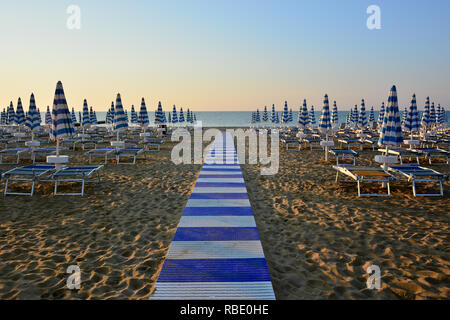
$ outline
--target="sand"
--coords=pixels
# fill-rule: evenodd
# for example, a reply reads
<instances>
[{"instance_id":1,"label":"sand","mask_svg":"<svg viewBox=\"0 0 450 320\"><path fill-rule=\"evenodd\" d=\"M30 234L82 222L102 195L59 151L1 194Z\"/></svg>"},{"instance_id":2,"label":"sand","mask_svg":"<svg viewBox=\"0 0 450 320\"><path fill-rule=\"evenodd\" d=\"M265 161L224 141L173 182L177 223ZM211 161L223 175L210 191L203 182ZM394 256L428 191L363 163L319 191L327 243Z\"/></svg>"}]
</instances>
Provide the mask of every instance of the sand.
<instances>
[{"instance_id":1,"label":"sand","mask_svg":"<svg viewBox=\"0 0 450 320\"><path fill-rule=\"evenodd\" d=\"M357 198L355 184L334 184L335 173L331 168L332 163L323 162L323 152L304 150L300 152L282 150L280 156L280 172L274 176L261 176L258 165L242 165L243 171L277 299L448 299L450 285L449 222L449 183L445 182L445 198L413 198L410 185L392 184L392 198ZM167 141L160 152L148 153L146 159L133 166L108 165L102 172L102 183L87 186L86 197L52 197L52 184L40 184L32 198L11 196L0 198L0 299L148 299L154 289L155 283L182 213L200 170L200 165L175 165L169 160L173 144ZM373 263L381 267L381 290L366 289L367 274L364 270ZM74 263L81 268L81 290L68 290L66 268ZM87 158L79 151L69 153L73 162L87 163ZM369 165L375 153L366 150L358 162ZM432 166L450 175L449 165ZM16 166L1 165L3 171ZM5 181L0 181L1 191Z\"/></svg>"}]
</instances>

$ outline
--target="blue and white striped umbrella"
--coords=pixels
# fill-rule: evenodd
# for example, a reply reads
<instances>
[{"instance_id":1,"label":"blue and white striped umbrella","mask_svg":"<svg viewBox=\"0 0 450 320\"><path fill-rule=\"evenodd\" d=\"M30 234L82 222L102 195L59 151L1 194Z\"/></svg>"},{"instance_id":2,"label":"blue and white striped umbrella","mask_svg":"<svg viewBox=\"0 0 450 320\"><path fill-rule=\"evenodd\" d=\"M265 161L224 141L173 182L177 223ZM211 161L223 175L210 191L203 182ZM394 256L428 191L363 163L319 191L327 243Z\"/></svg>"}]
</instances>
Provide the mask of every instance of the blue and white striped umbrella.
<instances>
[{"instance_id":1,"label":"blue and white striped umbrella","mask_svg":"<svg viewBox=\"0 0 450 320\"><path fill-rule=\"evenodd\" d=\"M126 120L125 113L124 114L121 98L120 93L118 93L116 99L115 109L113 126L113 130L118 132L121 131L125 130L128 128L128 124Z\"/></svg>"},{"instance_id":2,"label":"blue and white striped umbrella","mask_svg":"<svg viewBox=\"0 0 450 320\"><path fill-rule=\"evenodd\" d=\"M301 108L299 112L299 118L298 123L300 128L306 128L306 127L308 124L309 114L308 116L307 104L306 99L305 99Z\"/></svg>"},{"instance_id":3,"label":"blue and white striped umbrella","mask_svg":"<svg viewBox=\"0 0 450 320\"><path fill-rule=\"evenodd\" d=\"M252 112L251 115L251 123L254 124L256 122L255 117L256 119L255 112Z\"/></svg>"},{"instance_id":4,"label":"blue and white striped umbrella","mask_svg":"<svg viewBox=\"0 0 450 320\"><path fill-rule=\"evenodd\" d=\"M416 96L417 95L413 94L411 102L404 125L406 131L412 132L419 131L420 127L418 112L416 100Z\"/></svg>"},{"instance_id":5,"label":"blue and white striped umbrella","mask_svg":"<svg viewBox=\"0 0 450 320\"><path fill-rule=\"evenodd\" d=\"M288 123L289 121L289 111L287 101L285 101L282 117L282 122L284 123Z\"/></svg>"},{"instance_id":6,"label":"blue and white striped umbrella","mask_svg":"<svg viewBox=\"0 0 450 320\"><path fill-rule=\"evenodd\" d=\"M149 119L147 110L144 98L142 98L141 103L138 120L140 126L144 126L144 127L149 125Z\"/></svg>"},{"instance_id":7,"label":"blue and white striped umbrella","mask_svg":"<svg viewBox=\"0 0 450 320\"><path fill-rule=\"evenodd\" d=\"M258 108L255 115L255 121L256 123L260 123L261 122L261 118L260 113Z\"/></svg>"},{"instance_id":8,"label":"blue and white striped umbrella","mask_svg":"<svg viewBox=\"0 0 450 320\"><path fill-rule=\"evenodd\" d=\"M56 86L55 95L53 104L51 125L50 130L50 138L53 140L59 140L74 135L75 131L72 125L70 112L68 108L67 103L64 92L62 83L59 81Z\"/></svg>"},{"instance_id":9,"label":"blue and white striped umbrella","mask_svg":"<svg viewBox=\"0 0 450 320\"><path fill-rule=\"evenodd\" d=\"M82 115L80 111L78 116L80 125L81 125L82 121Z\"/></svg>"},{"instance_id":10,"label":"blue and white striped umbrella","mask_svg":"<svg viewBox=\"0 0 450 320\"><path fill-rule=\"evenodd\" d=\"M378 143L380 145L388 146L389 145L399 145L403 143L403 139L402 132L398 103L396 87L394 85L390 91L387 105Z\"/></svg>"},{"instance_id":11,"label":"blue and white striped umbrella","mask_svg":"<svg viewBox=\"0 0 450 320\"><path fill-rule=\"evenodd\" d=\"M82 125L83 127L87 127L91 125L90 118L90 116L87 101L88 100L84 99L82 112Z\"/></svg>"},{"instance_id":12,"label":"blue and white striped umbrella","mask_svg":"<svg viewBox=\"0 0 450 320\"><path fill-rule=\"evenodd\" d=\"M331 129L331 119L329 105L328 95L326 94L324 98L323 106L321 114L319 121L319 130L325 133L330 129Z\"/></svg>"},{"instance_id":13,"label":"blue and white striped umbrella","mask_svg":"<svg viewBox=\"0 0 450 320\"><path fill-rule=\"evenodd\" d=\"M289 123L293 122L293 112L292 107L289 111Z\"/></svg>"},{"instance_id":14,"label":"blue and white striped umbrella","mask_svg":"<svg viewBox=\"0 0 450 320\"><path fill-rule=\"evenodd\" d=\"M71 116L71 120L73 124L77 123L76 114L74 110L74 108L72 108Z\"/></svg>"},{"instance_id":15,"label":"blue and white striped umbrella","mask_svg":"<svg viewBox=\"0 0 450 320\"><path fill-rule=\"evenodd\" d=\"M445 126L447 122L447 118L446 111L444 107L442 107L441 110L440 114L439 121L440 124Z\"/></svg>"},{"instance_id":16,"label":"blue and white striped umbrella","mask_svg":"<svg viewBox=\"0 0 450 320\"><path fill-rule=\"evenodd\" d=\"M372 124L375 122L375 117L373 105L370 110L369 117L369 123Z\"/></svg>"},{"instance_id":17,"label":"blue and white striped umbrella","mask_svg":"<svg viewBox=\"0 0 450 320\"><path fill-rule=\"evenodd\" d=\"M133 124L137 124L138 122L138 117L134 107L134 105L132 105L131 110L131 123Z\"/></svg>"},{"instance_id":18,"label":"blue and white striped umbrella","mask_svg":"<svg viewBox=\"0 0 450 320\"><path fill-rule=\"evenodd\" d=\"M403 112L402 111L401 122L403 126L406 121L408 113L408 109L406 106Z\"/></svg>"},{"instance_id":19,"label":"blue and white striped umbrella","mask_svg":"<svg viewBox=\"0 0 450 320\"><path fill-rule=\"evenodd\" d=\"M186 121L187 123L191 123L191 113L188 107L186 114Z\"/></svg>"},{"instance_id":20,"label":"blue and white striped umbrella","mask_svg":"<svg viewBox=\"0 0 450 320\"><path fill-rule=\"evenodd\" d=\"M280 123L280 117L278 112L276 112L275 123L278 124Z\"/></svg>"},{"instance_id":21,"label":"blue and white striped umbrella","mask_svg":"<svg viewBox=\"0 0 450 320\"><path fill-rule=\"evenodd\" d=\"M350 110L347 115L346 120L346 125L348 128L351 124L351 120L352 110Z\"/></svg>"},{"instance_id":22,"label":"blue and white striped umbrella","mask_svg":"<svg viewBox=\"0 0 450 320\"><path fill-rule=\"evenodd\" d=\"M47 125L51 125L52 121L52 117L49 106L47 106L47 110L45 114L45 124Z\"/></svg>"},{"instance_id":23,"label":"blue and white striped umbrella","mask_svg":"<svg viewBox=\"0 0 450 320\"><path fill-rule=\"evenodd\" d=\"M333 125L338 125L339 121L338 112L336 101L334 101L333 106L331 118L331 121Z\"/></svg>"},{"instance_id":24,"label":"blue and white striped umbrella","mask_svg":"<svg viewBox=\"0 0 450 320\"><path fill-rule=\"evenodd\" d=\"M359 124L362 128L367 127L368 123L366 115L365 103L364 99L362 99L360 111L359 116L359 120L358 122Z\"/></svg>"},{"instance_id":25,"label":"blue and white striped umbrella","mask_svg":"<svg viewBox=\"0 0 450 320\"><path fill-rule=\"evenodd\" d=\"M172 114L172 123L176 124L177 122L178 124L178 115L176 110L176 106L174 104Z\"/></svg>"},{"instance_id":26,"label":"blue and white striped umbrella","mask_svg":"<svg viewBox=\"0 0 450 320\"><path fill-rule=\"evenodd\" d=\"M112 124L114 123L115 113L115 106L113 101L111 104L110 113L111 111L110 118L110 123Z\"/></svg>"},{"instance_id":27,"label":"blue and white striped umbrella","mask_svg":"<svg viewBox=\"0 0 450 320\"><path fill-rule=\"evenodd\" d=\"M425 129L426 131L431 123L430 118L430 101L428 96L426 99L426 100L424 108L424 111L422 115L421 124Z\"/></svg>"},{"instance_id":28,"label":"blue and white striped umbrella","mask_svg":"<svg viewBox=\"0 0 450 320\"><path fill-rule=\"evenodd\" d=\"M384 120L385 108L384 102L382 102L378 119L378 125L381 126Z\"/></svg>"},{"instance_id":29,"label":"blue and white striped umbrella","mask_svg":"<svg viewBox=\"0 0 450 320\"><path fill-rule=\"evenodd\" d=\"M181 106L179 114L179 121L177 122L181 123L184 123L185 122L184 111L183 113L183 109Z\"/></svg>"},{"instance_id":30,"label":"blue and white striped umbrella","mask_svg":"<svg viewBox=\"0 0 450 320\"><path fill-rule=\"evenodd\" d=\"M356 104L353 110L352 117L352 121L353 125L357 125L359 121L359 114L357 105Z\"/></svg>"},{"instance_id":31,"label":"blue and white striped umbrella","mask_svg":"<svg viewBox=\"0 0 450 320\"><path fill-rule=\"evenodd\" d=\"M436 115L435 106L434 102L432 102L430 110L430 121L431 125L434 125L436 122Z\"/></svg>"},{"instance_id":32,"label":"blue and white striped umbrella","mask_svg":"<svg viewBox=\"0 0 450 320\"><path fill-rule=\"evenodd\" d=\"M40 110L41 109L37 108L37 111L39 119L39 123L42 123L41 115Z\"/></svg>"},{"instance_id":33,"label":"blue and white striped umbrella","mask_svg":"<svg viewBox=\"0 0 450 320\"><path fill-rule=\"evenodd\" d=\"M272 107L271 121L272 123L276 123L276 119L277 115L276 113L274 103Z\"/></svg>"},{"instance_id":34,"label":"blue and white striped umbrella","mask_svg":"<svg viewBox=\"0 0 450 320\"><path fill-rule=\"evenodd\" d=\"M311 106L311 109L309 115L309 123L312 127L316 125L315 115L314 106Z\"/></svg>"},{"instance_id":35,"label":"blue and white striped umbrella","mask_svg":"<svg viewBox=\"0 0 450 320\"><path fill-rule=\"evenodd\" d=\"M155 113L155 123L159 124L163 124L164 122L164 116L162 107L161 102L158 102L158 107L156 112ZM189 108L188 111L189 113ZM188 122L190 122L189 120Z\"/></svg>"},{"instance_id":36,"label":"blue and white striped umbrella","mask_svg":"<svg viewBox=\"0 0 450 320\"><path fill-rule=\"evenodd\" d=\"M18 125L20 126L25 124L25 115L22 104L21 99L19 96L16 112L16 120Z\"/></svg>"},{"instance_id":37,"label":"blue and white striped umbrella","mask_svg":"<svg viewBox=\"0 0 450 320\"><path fill-rule=\"evenodd\" d=\"M441 106L439 103L436 110L436 123L440 124L438 123L440 123L439 120L441 112Z\"/></svg>"},{"instance_id":38,"label":"blue and white striped umbrella","mask_svg":"<svg viewBox=\"0 0 450 320\"><path fill-rule=\"evenodd\" d=\"M34 94L32 93L30 97L30 101L28 114L28 118L26 124L26 125L30 131L36 131L40 126L40 122L36 106Z\"/></svg>"},{"instance_id":39,"label":"blue and white striped umbrella","mask_svg":"<svg viewBox=\"0 0 450 320\"><path fill-rule=\"evenodd\" d=\"M4 108L3 110L0 114L0 125L6 125L6 111Z\"/></svg>"},{"instance_id":40,"label":"blue and white striped umbrella","mask_svg":"<svg viewBox=\"0 0 450 320\"><path fill-rule=\"evenodd\" d=\"M124 110L125 118L127 123L129 123L128 111L126 110Z\"/></svg>"},{"instance_id":41,"label":"blue and white striped umbrella","mask_svg":"<svg viewBox=\"0 0 450 320\"><path fill-rule=\"evenodd\" d=\"M91 125L96 125L97 123L96 115L91 105L90 110L90 121Z\"/></svg>"},{"instance_id":42,"label":"blue and white striped umbrella","mask_svg":"<svg viewBox=\"0 0 450 320\"><path fill-rule=\"evenodd\" d=\"M17 124L17 120L15 111L14 110L12 101L11 100L8 112L8 125L12 125Z\"/></svg>"},{"instance_id":43,"label":"blue and white striped umbrella","mask_svg":"<svg viewBox=\"0 0 450 320\"><path fill-rule=\"evenodd\" d=\"M267 122L269 120L268 109L267 111L267 106L264 107L263 117L262 115L262 120L263 122Z\"/></svg>"},{"instance_id":44,"label":"blue and white striped umbrella","mask_svg":"<svg viewBox=\"0 0 450 320\"><path fill-rule=\"evenodd\" d=\"M172 119L171 112L168 112L168 123L172 123Z\"/></svg>"}]
</instances>

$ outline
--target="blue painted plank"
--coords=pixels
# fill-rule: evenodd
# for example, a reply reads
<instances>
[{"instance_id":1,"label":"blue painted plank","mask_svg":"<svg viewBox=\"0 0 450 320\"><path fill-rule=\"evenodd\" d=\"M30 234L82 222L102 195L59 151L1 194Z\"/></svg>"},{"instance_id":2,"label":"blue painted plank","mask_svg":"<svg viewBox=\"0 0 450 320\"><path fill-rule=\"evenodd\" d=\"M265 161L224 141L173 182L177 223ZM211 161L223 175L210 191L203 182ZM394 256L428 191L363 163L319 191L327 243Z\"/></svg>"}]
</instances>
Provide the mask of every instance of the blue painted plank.
<instances>
[{"instance_id":1,"label":"blue painted plank","mask_svg":"<svg viewBox=\"0 0 450 320\"><path fill-rule=\"evenodd\" d=\"M251 227L200 227L190 228L178 227L174 237L173 241L239 241L243 241L260 240L257 228Z\"/></svg>"},{"instance_id":2,"label":"blue painted plank","mask_svg":"<svg viewBox=\"0 0 450 320\"><path fill-rule=\"evenodd\" d=\"M253 214L251 207L186 207L183 213L184 216L252 216Z\"/></svg>"},{"instance_id":3,"label":"blue painted plank","mask_svg":"<svg viewBox=\"0 0 450 320\"><path fill-rule=\"evenodd\" d=\"M226 182L228 183L222 182L197 182L195 185L195 187L237 187L235 188L245 187L245 183L236 183Z\"/></svg>"},{"instance_id":4,"label":"blue painted plank","mask_svg":"<svg viewBox=\"0 0 450 320\"><path fill-rule=\"evenodd\" d=\"M192 193L190 197L190 199L248 199L248 194L246 193Z\"/></svg>"}]
</instances>

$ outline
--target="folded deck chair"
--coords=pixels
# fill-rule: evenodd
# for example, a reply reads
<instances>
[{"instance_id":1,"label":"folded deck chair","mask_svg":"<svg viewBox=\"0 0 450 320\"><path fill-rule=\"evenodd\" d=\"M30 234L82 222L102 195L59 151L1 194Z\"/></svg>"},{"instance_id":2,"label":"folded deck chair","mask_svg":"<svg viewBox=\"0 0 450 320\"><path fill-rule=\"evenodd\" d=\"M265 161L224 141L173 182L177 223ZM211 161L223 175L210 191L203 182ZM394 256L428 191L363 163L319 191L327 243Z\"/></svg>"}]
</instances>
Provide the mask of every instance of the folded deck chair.
<instances>
[{"instance_id":1,"label":"folded deck chair","mask_svg":"<svg viewBox=\"0 0 450 320\"><path fill-rule=\"evenodd\" d=\"M363 150L364 142L359 139L339 139L338 141L342 149L345 144L347 147L347 149L353 149L351 148L355 146L358 147L361 151Z\"/></svg>"},{"instance_id":2,"label":"folded deck chair","mask_svg":"<svg viewBox=\"0 0 450 320\"><path fill-rule=\"evenodd\" d=\"M38 180L42 175L46 174L55 169L55 165L29 165L12 169L3 174L3 177L6 178L4 193L4 195L27 195L32 196L34 192L34 188L36 180ZM31 182L31 191L28 193L8 192L8 185L9 181L20 181Z\"/></svg>"},{"instance_id":3,"label":"folded deck chair","mask_svg":"<svg viewBox=\"0 0 450 320\"><path fill-rule=\"evenodd\" d=\"M125 148L123 149L118 149L116 150L117 164L135 164L137 156L143 152L145 150L141 148ZM121 162L121 157L124 158L131 158L134 160L131 162Z\"/></svg>"},{"instance_id":4,"label":"folded deck chair","mask_svg":"<svg viewBox=\"0 0 450 320\"><path fill-rule=\"evenodd\" d=\"M393 148L388 150L388 154L391 155L397 156L401 165L405 164L404 163L403 159L411 159L415 158L417 164L420 164L419 159L419 154L415 151L411 149L395 148ZM378 149L378 151L384 153L382 154L386 154L386 149Z\"/></svg>"},{"instance_id":5,"label":"folded deck chair","mask_svg":"<svg viewBox=\"0 0 450 320\"><path fill-rule=\"evenodd\" d=\"M55 181L54 194L55 196L64 195L71 195L78 196L76 195L84 196L85 183L92 182L100 182L99 170L104 166L99 164L95 165L71 166L64 167L56 172L49 177ZM58 193L58 187L61 182L81 182L81 193ZM97 180L88 180L93 174L97 174Z\"/></svg>"},{"instance_id":6,"label":"folded deck chair","mask_svg":"<svg viewBox=\"0 0 450 320\"><path fill-rule=\"evenodd\" d=\"M419 196L443 196L443 187L442 180L446 178L446 175L429 168L423 167L416 165L390 165L386 168L391 172L396 173L402 177L407 179L407 181L412 183L412 188L414 197ZM434 194L430 193L426 194L418 194L416 191L416 182L438 182L440 186L440 194Z\"/></svg>"},{"instance_id":7,"label":"folded deck chair","mask_svg":"<svg viewBox=\"0 0 450 320\"><path fill-rule=\"evenodd\" d=\"M116 148L110 147L106 148L101 148L89 150L89 151L85 154L89 156L89 164L92 164L92 160L95 158L100 158L104 159L104 160L103 164L107 164L108 158L109 155L114 154L114 153L116 150Z\"/></svg>"},{"instance_id":8,"label":"folded deck chair","mask_svg":"<svg viewBox=\"0 0 450 320\"><path fill-rule=\"evenodd\" d=\"M30 148L26 147L18 147L14 148L4 149L0 150L0 164L18 164L20 160L20 155L30 150ZM5 157L15 157L16 161L14 162L3 162L3 158Z\"/></svg>"},{"instance_id":9,"label":"folded deck chair","mask_svg":"<svg viewBox=\"0 0 450 320\"><path fill-rule=\"evenodd\" d=\"M358 157L358 153L353 150L346 149L342 149L332 148L327 151L336 157L336 164L337 166L342 165L347 165L344 163L340 162L340 159L345 159L345 158L349 159L350 158L353 162L353 166L357 165L356 164L356 157Z\"/></svg>"},{"instance_id":10,"label":"folded deck chair","mask_svg":"<svg viewBox=\"0 0 450 320\"><path fill-rule=\"evenodd\" d=\"M429 164L433 164L432 159L435 158L442 158L444 159L446 164L449 164L448 156L450 152L445 150L434 148L415 148L411 150L427 158L429 162Z\"/></svg>"},{"instance_id":11,"label":"folded deck chair","mask_svg":"<svg viewBox=\"0 0 450 320\"><path fill-rule=\"evenodd\" d=\"M358 197L365 196L390 196L390 182L393 178L392 175L381 168L373 167L367 167L345 166L332 166L337 171L336 178L336 183L340 182L339 181L339 172L349 177L353 180L357 182ZM383 187L385 185L387 189L387 194L361 194L361 184L364 182L379 182L383 183Z\"/></svg>"}]
</instances>

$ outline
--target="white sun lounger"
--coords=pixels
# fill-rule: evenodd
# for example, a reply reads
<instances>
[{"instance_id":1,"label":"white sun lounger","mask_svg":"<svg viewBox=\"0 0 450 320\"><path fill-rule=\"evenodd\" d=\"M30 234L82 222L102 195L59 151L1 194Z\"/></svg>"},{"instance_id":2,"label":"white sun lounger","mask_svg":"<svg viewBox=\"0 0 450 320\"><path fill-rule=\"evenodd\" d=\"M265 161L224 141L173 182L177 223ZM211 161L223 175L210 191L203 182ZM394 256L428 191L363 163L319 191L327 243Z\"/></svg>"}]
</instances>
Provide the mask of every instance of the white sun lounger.
<instances>
[{"instance_id":1,"label":"white sun lounger","mask_svg":"<svg viewBox=\"0 0 450 320\"><path fill-rule=\"evenodd\" d=\"M356 157L358 157L358 153L356 151L348 149L341 149L333 148L327 151L336 157L336 165L338 166L343 165L341 166L349 165L344 163L340 162L340 160L345 159L351 159L353 162L353 166L357 165L356 164Z\"/></svg>"},{"instance_id":2,"label":"white sun lounger","mask_svg":"<svg viewBox=\"0 0 450 320\"><path fill-rule=\"evenodd\" d=\"M435 158L442 158L444 159L446 164L449 164L448 156L450 152L445 150L434 148L414 148L413 151L417 153L419 155L421 155L427 158L429 162L429 164L433 164L432 159Z\"/></svg>"},{"instance_id":3,"label":"white sun lounger","mask_svg":"<svg viewBox=\"0 0 450 320\"><path fill-rule=\"evenodd\" d=\"M123 149L118 149L116 150L117 164L134 164L136 163L136 159L139 154L143 153L144 149L140 148L125 148ZM121 162L121 157L124 158L131 158L134 160L131 162Z\"/></svg>"},{"instance_id":4,"label":"white sun lounger","mask_svg":"<svg viewBox=\"0 0 450 320\"><path fill-rule=\"evenodd\" d=\"M83 166L70 166L64 167L51 175L50 179L55 180L54 194L55 196L66 195L80 196L84 196L85 183L92 182L100 182L99 170L104 167L101 165L85 165ZM81 192L77 193L58 193L58 187L61 182L81 182ZM95 172L97 175L97 180L88 180Z\"/></svg>"},{"instance_id":5,"label":"white sun lounger","mask_svg":"<svg viewBox=\"0 0 450 320\"><path fill-rule=\"evenodd\" d=\"M429 168L423 167L416 165L403 165L401 166L391 165L386 167L390 171L396 173L404 178L406 178L408 182L412 183L413 196L443 196L443 187L442 180L446 178L446 175ZM440 194L434 194L430 193L426 194L421 194L417 193L416 188L416 182L438 182L440 187Z\"/></svg>"},{"instance_id":6,"label":"white sun lounger","mask_svg":"<svg viewBox=\"0 0 450 320\"><path fill-rule=\"evenodd\" d=\"M32 196L34 192L34 188L36 180L38 180L42 175L46 174L55 169L55 165L29 165L12 169L3 174L3 177L6 178L4 193L4 195L25 195ZM8 192L8 185L9 181L18 181L31 182L31 191L28 193Z\"/></svg>"},{"instance_id":7,"label":"white sun lounger","mask_svg":"<svg viewBox=\"0 0 450 320\"><path fill-rule=\"evenodd\" d=\"M388 149L388 154L392 155L397 156L401 165L403 165L403 159L408 158L406 159L411 159L415 158L418 165L419 163L420 165L419 158L419 154L413 150L409 149L398 148ZM386 149L378 149L378 151L383 153L384 154L386 153Z\"/></svg>"},{"instance_id":8,"label":"white sun lounger","mask_svg":"<svg viewBox=\"0 0 450 320\"><path fill-rule=\"evenodd\" d=\"M30 150L30 148L26 147L15 147L17 148L12 148L0 150L0 164L18 164L20 160L20 155ZM5 157L15 157L16 161L14 162L3 162L3 158Z\"/></svg>"},{"instance_id":9,"label":"white sun lounger","mask_svg":"<svg viewBox=\"0 0 450 320\"><path fill-rule=\"evenodd\" d=\"M381 168L375 167L368 167L346 166L332 166L337 171L336 178L336 183L340 182L339 181L339 173L343 174L349 177L353 180L357 182L358 197L365 196L390 196L390 182L393 178L393 176ZM387 187L387 193L383 194L365 194L361 193L361 184L365 182L380 182Z\"/></svg>"}]
</instances>

